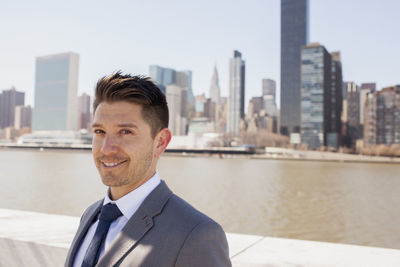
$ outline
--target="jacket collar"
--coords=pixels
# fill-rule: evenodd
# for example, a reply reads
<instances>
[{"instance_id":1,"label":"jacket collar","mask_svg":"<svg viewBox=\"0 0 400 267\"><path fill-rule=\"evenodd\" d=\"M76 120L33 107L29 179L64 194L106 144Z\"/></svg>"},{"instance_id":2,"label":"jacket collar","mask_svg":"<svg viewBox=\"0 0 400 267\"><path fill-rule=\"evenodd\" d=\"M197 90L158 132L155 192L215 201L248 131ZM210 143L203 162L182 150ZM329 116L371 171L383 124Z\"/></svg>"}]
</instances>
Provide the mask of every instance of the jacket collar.
<instances>
[{"instance_id":1,"label":"jacket collar","mask_svg":"<svg viewBox=\"0 0 400 267\"><path fill-rule=\"evenodd\" d=\"M153 218L161 213L166 203L173 194L171 190L167 186L163 180L147 197L119 234L113 242L108 250L99 261L97 266L114 266L124 258L141 238L153 227Z\"/></svg>"},{"instance_id":2,"label":"jacket collar","mask_svg":"<svg viewBox=\"0 0 400 267\"><path fill-rule=\"evenodd\" d=\"M101 209L103 203L103 199L101 199L93 204L86 210L82 216L77 232L73 240L69 250L68 253L65 265L65 267L70 267L73 265L73 261L78 250L89 228L96 219Z\"/></svg>"}]
</instances>

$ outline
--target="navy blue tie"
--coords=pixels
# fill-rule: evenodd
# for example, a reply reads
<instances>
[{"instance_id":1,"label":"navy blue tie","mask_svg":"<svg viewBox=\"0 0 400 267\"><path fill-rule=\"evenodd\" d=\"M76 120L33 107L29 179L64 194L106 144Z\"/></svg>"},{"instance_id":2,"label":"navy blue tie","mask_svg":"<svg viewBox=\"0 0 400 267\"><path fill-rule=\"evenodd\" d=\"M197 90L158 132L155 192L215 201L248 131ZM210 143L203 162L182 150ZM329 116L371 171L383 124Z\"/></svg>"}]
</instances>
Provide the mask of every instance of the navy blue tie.
<instances>
[{"instance_id":1,"label":"navy blue tie","mask_svg":"<svg viewBox=\"0 0 400 267\"><path fill-rule=\"evenodd\" d=\"M110 226L112 222L122 215L121 211L118 208L115 204L109 203L103 206L100 213L99 220L94 236L86 252L82 265L82 267L91 267L95 266L98 260L102 245L103 244Z\"/></svg>"}]
</instances>

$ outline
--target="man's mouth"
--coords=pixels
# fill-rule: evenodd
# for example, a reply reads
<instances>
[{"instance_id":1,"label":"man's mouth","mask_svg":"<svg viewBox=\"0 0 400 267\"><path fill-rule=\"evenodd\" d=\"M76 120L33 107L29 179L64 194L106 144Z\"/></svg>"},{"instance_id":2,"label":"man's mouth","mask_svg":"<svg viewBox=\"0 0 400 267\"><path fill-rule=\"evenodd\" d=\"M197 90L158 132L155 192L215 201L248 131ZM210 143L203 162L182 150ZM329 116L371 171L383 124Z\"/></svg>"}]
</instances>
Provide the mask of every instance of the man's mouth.
<instances>
[{"instance_id":1,"label":"man's mouth","mask_svg":"<svg viewBox=\"0 0 400 267\"><path fill-rule=\"evenodd\" d=\"M103 167L108 168L113 168L121 165L127 161L125 159L124 161L114 162L110 162L100 161Z\"/></svg>"}]
</instances>

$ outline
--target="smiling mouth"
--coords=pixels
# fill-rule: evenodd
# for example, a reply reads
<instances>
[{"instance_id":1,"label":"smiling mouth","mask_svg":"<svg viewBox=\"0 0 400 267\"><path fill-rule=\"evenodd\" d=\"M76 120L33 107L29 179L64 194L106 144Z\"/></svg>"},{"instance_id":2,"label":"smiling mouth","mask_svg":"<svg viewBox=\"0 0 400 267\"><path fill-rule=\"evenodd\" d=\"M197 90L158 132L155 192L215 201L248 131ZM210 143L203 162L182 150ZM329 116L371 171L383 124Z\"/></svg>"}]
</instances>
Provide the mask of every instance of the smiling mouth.
<instances>
[{"instance_id":1,"label":"smiling mouth","mask_svg":"<svg viewBox=\"0 0 400 267\"><path fill-rule=\"evenodd\" d=\"M106 168L112 168L117 167L121 165L127 161L125 160L126 161L116 162L105 162L101 161L102 166Z\"/></svg>"}]
</instances>

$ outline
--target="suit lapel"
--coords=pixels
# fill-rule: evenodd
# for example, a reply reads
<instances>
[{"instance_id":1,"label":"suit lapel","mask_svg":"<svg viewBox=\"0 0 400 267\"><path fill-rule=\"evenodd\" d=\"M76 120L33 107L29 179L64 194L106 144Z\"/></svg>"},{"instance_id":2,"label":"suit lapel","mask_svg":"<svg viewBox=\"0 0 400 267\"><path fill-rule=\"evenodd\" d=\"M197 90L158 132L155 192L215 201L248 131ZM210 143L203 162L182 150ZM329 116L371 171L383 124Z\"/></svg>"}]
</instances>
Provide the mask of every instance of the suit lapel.
<instances>
[{"instance_id":1,"label":"suit lapel","mask_svg":"<svg viewBox=\"0 0 400 267\"><path fill-rule=\"evenodd\" d=\"M92 224L95 218L100 211L101 207L102 207L103 199L98 201L88 208L84 215L83 215L76 234L73 240L68 253L66 262L65 266L67 267L71 267L73 264L74 259L78 249L89 228Z\"/></svg>"},{"instance_id":2,"label":"suit lapel","mask_svg":"<svg viewBox=\"0 0 400 267\"><path fill-rule=\"evenodd\" d=\"M125 226L113 242L109 249L99 261L97 266L114 266L129 253L136 244L153 226L153 217L161 213L163 208L173 193L167 186L163 180L147 197L136 212L129 220Z\"/></svg>"}]
</instances>

